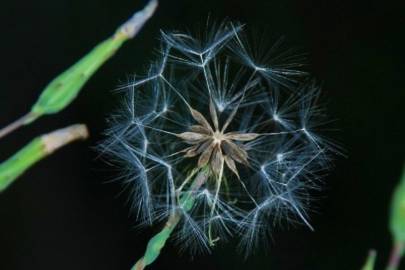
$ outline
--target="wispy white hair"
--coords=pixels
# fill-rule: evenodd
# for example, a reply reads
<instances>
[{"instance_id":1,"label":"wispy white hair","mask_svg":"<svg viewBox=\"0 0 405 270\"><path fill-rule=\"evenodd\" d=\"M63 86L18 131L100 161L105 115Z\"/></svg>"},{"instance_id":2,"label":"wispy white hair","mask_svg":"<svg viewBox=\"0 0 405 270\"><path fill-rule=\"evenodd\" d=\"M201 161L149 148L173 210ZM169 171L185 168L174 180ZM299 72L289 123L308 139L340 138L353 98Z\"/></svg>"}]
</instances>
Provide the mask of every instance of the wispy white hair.
<instances>
[{"instance_id":1,"label":"wispy white hair","mask_svg":"<svg viewBox=\"0 0 405 270\"><path fill-rule=\"evenodd\" d=\"M151 224L165 220L174 211L182 211L183 217L177 229L176 238L183 248L195 251L201 247L209 250L208 243L213 234L222 240L235 235L240 235L241 246L248 250L270 233L273 225L283 220L302 222L312 229L308 219L308 207L311 200L310 191L319 187L319 180L330 166L329 152L337 152L338 147L319 133L326 122L324 109L318 101L319 88L302 69L301 55L295 55L287 51L279 51L277 43L262 57L252 52L243 35L244 25L223 22L212 26L212 30L198 37L180 32L161 32L162 45L158 59L153 63L145 76L135 78L119 89L125 90L125 98L119 110L109 118L110 128L106 131L107 139L99 146L105 154L121 165L123 183L131 188L130 198L140 224ZM236 114L231 124L232 131L257 133L261 136L242 145L248 154L249 166L240 166L240 179L230 173L225 173L226 183L216 197L214 184L208 180L196 193L194 206L186 212L178 203L178 192L184 182L196 168L196 161L183 156L184 142L175 135L188 130L194 121L189 112L190 107L195 108L204 115L208 115L211 100L220 114L220 119L224 119L236 109Z\"/></svg>"}]
</instances>

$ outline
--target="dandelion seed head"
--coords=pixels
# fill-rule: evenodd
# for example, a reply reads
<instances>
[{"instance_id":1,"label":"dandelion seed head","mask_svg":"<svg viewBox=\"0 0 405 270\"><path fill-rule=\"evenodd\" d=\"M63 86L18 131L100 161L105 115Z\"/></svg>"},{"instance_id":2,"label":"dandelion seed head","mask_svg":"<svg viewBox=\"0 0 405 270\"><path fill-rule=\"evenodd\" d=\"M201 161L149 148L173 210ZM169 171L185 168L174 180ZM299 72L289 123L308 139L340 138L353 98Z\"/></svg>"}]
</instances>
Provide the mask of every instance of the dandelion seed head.
<instances>
[{"instance_id":1,"label":"dandelion seed head","mask_svg":"<svg viewBox=\"0 0 405 270\"><path fill-rule=\"evenodd\" d=\"M161 49L158 61L153 63L145 76L139 76L120 88L125 92L125 99L118 111L110 117L105 141L99 146L102 152L123 168L121 178L125 186L129 187L132 206L141 224L148 225L167 219L173 212L183 213L175 235L176 240L184 248L195 251L200 247L205 250L234 236L240 237L240 247L249 250L270 234L274 226L283 220L301 223L312 229L308 215L311 190L319 188L319 181L330 164L330 152L338 153L340 147L321 134L323 125L328 123L323 108L319 102L319 87L312 81L303 78L306 74L301 68L300 57L287 51L278 52L279 42L270 48L265 55L254 53L243 33L245 27L239 24L224 22L212 25L212 30L199 36L178 32L161 32ZM208 170L208 180L193 190L193 181L199 170ZM185 196L192 196L193 204L187 204L181 199Z\"/></svg>"}]
</instances>

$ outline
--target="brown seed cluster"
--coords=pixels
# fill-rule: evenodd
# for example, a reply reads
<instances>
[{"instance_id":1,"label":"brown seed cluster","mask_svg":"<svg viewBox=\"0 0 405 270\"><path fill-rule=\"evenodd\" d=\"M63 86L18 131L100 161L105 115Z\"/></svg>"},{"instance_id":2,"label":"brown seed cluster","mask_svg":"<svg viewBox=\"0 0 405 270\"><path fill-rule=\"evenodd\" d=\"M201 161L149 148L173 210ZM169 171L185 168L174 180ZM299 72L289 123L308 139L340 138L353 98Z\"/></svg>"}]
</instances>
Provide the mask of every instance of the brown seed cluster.
<instances>
[{"instance_id":1,"label":"brown seed cluster","mask_svg":"<svg viewBox=\"0 0 405 270\"><path fill-rule=\"evenodd\" d=\"M218 118L215 106L211 100L209 107L211 119L213 124L213 127L202 114L196 110L190 108L191 115L198 124L191 126L189 131L178 134L177 136L182 139L191 146L183 150L185 153L184 157L194 157L199 155L198 163L198 167L202 167L208 164L216 175L221 174L224 166L224 163L239 179L239 174L235 162L236 162L249 166L247 151L242 146L234 141L244 142L253 140L261 134L253 133L229 132L225 134L225 131L236 114L237 108L234 109L220 130Z\"/></svg>"}]
</instances>

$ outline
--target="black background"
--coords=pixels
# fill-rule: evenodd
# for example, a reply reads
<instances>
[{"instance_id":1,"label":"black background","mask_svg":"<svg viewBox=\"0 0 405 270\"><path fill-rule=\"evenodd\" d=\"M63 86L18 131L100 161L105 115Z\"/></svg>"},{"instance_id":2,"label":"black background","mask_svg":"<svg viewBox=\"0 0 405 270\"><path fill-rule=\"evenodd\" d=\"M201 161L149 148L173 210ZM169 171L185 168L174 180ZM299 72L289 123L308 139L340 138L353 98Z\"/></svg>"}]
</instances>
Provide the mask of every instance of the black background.
<instances>
[{"instance_id":1,"label":"black background","mask_svg":"<svg viewBox=\"0 0 405 270\"><path fill-rule=\"evenodd\" d=\"M268 30L270 42L276 36L286 35L289 44L302 48L309 53L310 65L309 70L323 83L329 114L339 120L336 124L340 131L333 136L345 146L348 157L337 159L335 168L325 180L322 196L318 198L316 213L312 215L312 225L317 229L313 233L303 226L285 226L274 231L272 241L267 250L259 249L246 261L236 253L233 243L220 246L210 255L198 256L192 260L187 254L179 255L176 247L169 244L151 269L347 269L359 269L370 247L379 250L378 266L381 270L390 248L390 237L387 229L388 207L392 190L399 177L405 157L405 88L404 84L405 36L405 6L384 1L315 0L311 1L233 0L162 0L159 9L154 17L134 40L129 41L87 84L77 100L60 114L45 117L30 126L23 128L0 141L0 158L5 159L35 136L77 122L87 123L91 133L89 140L65 147L30 170L0 196L0 269L128 269L143 252L148 239L157 228L139 231L134 228L136 221L129 214L125 195L117 196L122 188L116 183L105 183L115 175L107 165L96 159L97 153L91 149L102 138L101 133L106 126L105 118L117 105L118 96L110 91L135 71L142 73L158 44L159 29L192 29L204 23L208 15L220 19L227 18L247 23L247 30ZM142 1L75 0L2 1L0 12L2 31L0 46L1 57L0 126L5 125L28 111L47 82L82 56L98 42L109 36L135 10L143 5Z\"/></svg>"}]
</instances>

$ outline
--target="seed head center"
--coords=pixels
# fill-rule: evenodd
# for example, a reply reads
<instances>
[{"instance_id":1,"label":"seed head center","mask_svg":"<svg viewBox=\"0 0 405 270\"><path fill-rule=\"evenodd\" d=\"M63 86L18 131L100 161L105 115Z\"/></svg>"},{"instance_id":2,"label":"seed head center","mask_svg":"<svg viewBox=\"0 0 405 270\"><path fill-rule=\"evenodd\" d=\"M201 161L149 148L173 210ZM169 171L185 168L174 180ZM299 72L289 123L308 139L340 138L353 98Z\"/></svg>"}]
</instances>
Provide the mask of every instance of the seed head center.
<instances>
[{"instance_id":1,"label":"seed head center","mask_svg":"<svg viewBox=\"0 0 405 270\"><path fill-rule=\"evenodd\" d=\"M217 130L217 131L214 132L212 136L213 140L213 143L218 145L222 144L221 143L224 139L224 134L221 132Z\"/></svg>"}]
</instances>

